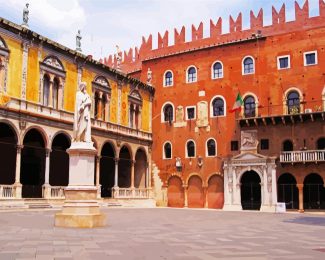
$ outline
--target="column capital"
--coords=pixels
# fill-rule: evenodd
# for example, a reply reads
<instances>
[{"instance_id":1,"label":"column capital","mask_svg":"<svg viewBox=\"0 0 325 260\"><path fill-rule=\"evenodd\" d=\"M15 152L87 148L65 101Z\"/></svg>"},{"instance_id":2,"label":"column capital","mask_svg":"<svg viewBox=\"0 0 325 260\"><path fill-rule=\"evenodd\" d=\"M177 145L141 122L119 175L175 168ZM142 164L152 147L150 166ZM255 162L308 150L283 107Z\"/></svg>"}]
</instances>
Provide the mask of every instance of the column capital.
<instances>
[{"instance_id":1,"label":"column capital","mask_svg":"<svg viewBox=\"0 0 325 260\"><path fill-rule=\"evenodd\" d=\"M130 160L131 164L132 167L136 162L136 160Z\"/></svg>"},{"instance_id":2,"label":"column capital","mask_svg":"<svg viewBox=\"0 0 325 260\"><path fill-rule=\"evenodd\" d=\"M296 185L299 190L302 189L303 189L304 185L305 184L298 184Z\"/></svg>"},{"instance_id":3,"label":"column capital","mask_svg":"<svg viewBox=\"0 0 325 260\"><path fill-rule=\"evenodd\" d=\"M45 148L46 156L47 158L49 156L52 150L49 148Z\"/></svg>"},{"instance_id":4,"label":"column capital","mask_svg":"<svg viewBox=\"0 0 325 260\"><path fill-rule=\"evenodd\" d=\"M16 145L17 153L21 153L21 151L24 147L24 145Z\"/></svg>"},{"instance_id":5,"label":"column capital","mask_svg":"<svg viewBox=\"0 0 325 260\"><path fill-rule=\"evenodd\" d=\"M115 158L113 159L115 163L118 163L120 159L119 158Z\"/></svg>"},{"instance_id":6,"label":"column capital","mask_svg":"<svg viewBox=\"0 0 325 260\"><path fill-rule=\"evenodd\" d=\"M101 155L97 155L95 156L96 160L100 160L102 156Z\"/></svg>"}]
</instances>

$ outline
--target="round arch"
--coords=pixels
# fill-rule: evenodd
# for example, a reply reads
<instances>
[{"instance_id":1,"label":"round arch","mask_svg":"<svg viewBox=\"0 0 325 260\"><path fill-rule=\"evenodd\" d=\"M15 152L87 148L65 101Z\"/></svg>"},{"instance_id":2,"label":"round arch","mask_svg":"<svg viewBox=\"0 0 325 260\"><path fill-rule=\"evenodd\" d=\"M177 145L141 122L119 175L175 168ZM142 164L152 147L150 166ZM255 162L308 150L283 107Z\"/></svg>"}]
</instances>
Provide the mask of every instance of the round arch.
<instances>
[{"instance_id":1,"label":"round arch","mask_svg":"<svg viewBox=\"0 0 325 260\"><path fill-rule=\"evenodd\" d=\"M43 131L40 131L38 127L31 127L25 131L23 141L23 147L21 155L21 172L20 170L22 189L22 198L42 198L42 186L45 181L45 160L47 151L46 150L46 145L49 140L45 140Z\"/></svg>"},{"instance_id":2,"label":"round arch","mask_svg":"<svg viewBox=\"0 0 325 260\"><path fill-rule=\"evenodd\" d=\"M175 118L175 108L173 103L169 101L168 101L164 103L161 108L161 122L164 123L168 121L165 121L165 116L164 109L165 111L165 106L169 105L171 106L173 111L172 112L172 118L171 122L174 122Z\"/></svg>"},{"instance_id":3,"label":"round arch","mask_svg":"<svg viewBox=\"0 0 325 260\"><path fill-rule=\"evenodd\" d=\"M0 184L4 184L9 185L14 184L15 180L16 165L17 149L18 138L17 134L11 124L6 123L0 120L0 161L1 169L0 180Z\"/></svg>"},{"instance_id":4,"label":"round arch","mask_svg":"<svg viewBox=\"0 0 325 260\"><path fill-rule=\"evenodd\" d=\"M223 62L219 60L215 60L211 65L211 79L218 79L223 78L224 72L224 67ZM214 77L214 68L215 64L218 64L216 63L220 63L221 67L222 75L219 77Z\"/></svg>"},{"instance_id":5,"label":"round arch","mask_svg":"<svg viewBox=\"0 0 325 260\"><path fill-rule=\"evenodd\" d=\"M39 126L35 125L33 126L31 126L27 128L24 132L22 136L22 138L23 142L25 138L27 133L32 130L34 129L34 130L38 131L41 135L44 142L44 148L50 148L49 144L50 144L49 138L45 131L44 130L44 129Z\"/></svg>"},{"instance_id":6,"label":"round arch","mask_svg":"<svg viewBox=\"0 0 325 260\"><path fill-rule=\"evenodd\" d=\"M286 208L289 209L298 209L299 202L298 195L298 191L296 178L290 173L283 173L278 177L277 184L277 192L278 200L279 202L283 202L286 204Z\"/></svg>"},{"instance_id":7,"label":"round arch","mask_svg":"<svg viewBox=\"0 0 325 260\"><path fill-rule=\"evenodd\" d=\"M204 200L203 183L202 179L199 175L195 173L190 175L187 181L188 186L187 190L188 196L188 207L191 208L203 208L204 206Z\"/></svg>"},{"instance_id":8,"label":"round arch","mask_svg":"<svg viewBox=\"0 0 325 260\"><path fill-rule=\"evenodd\" d=\"M217 146L217 142L215 138L210 137L210 138L207 139L205 143L205 151L206 157L216 157L217 155L217 150L218 152ZM209 150L208 143L210 140L214 141L215 147L215 154L213 155L209 155Z\"/></svg>"},{"instance_id":9,"label":"round arch","mask_svg":"<svg viewBox=\"0 0 325 260\"><path fill-rule=\"evenodd\" d=\"M188 83L193 83L198 81L198 70L196 66L195 65L191 65L187 67L186 72L186 77L185 82ZM193 68L195 69L196 76L196 80L190 82L188 77L189 69L190 69Z\"/></svg>"},{"instance_id":10,"label":"round arch","mask_svg":"<svg viewBox=\"0 0 325 260\"><path fill-rule=\"evenodd\" d=\"M223 208L224 202L224 188L223 177L219 174L215 174L210 175L207 182L207 204L208 208L221 209Z\"/></svg>"},{"instance_id":11,"label":"round arch","mask_svg":"<svg viewBox=\"0 0 325 260\"><path fill-rule=\"evenodd\" d=\"M111 141L106 141L101 148L100 153L100 171L99 182L101 186L101 197L112 197L112 188L114 187L115 183L115 167L116 151L114 145Z\"/></svg>"},{"instance_id":12,"label":"round arch","mask_svg":"<svg viewBox=\"0 0 325 260\"><path fill-rule=\"evenodd\" d=\"M171 142L169 141L165 141L163 144L162 149L163 159L169 160L173 158L172 156L173 154L173 147ZM168 143L170 146L170 156L168 157L166 156L165 147Z\"/></svg>"},{"instance_id":13,"label":"round arch","mask_svg":"<svg viewBox=\"0 0 325 260\"><path fill-rule=\"evenodd\" d=\"M285 114L289 114L287 102L288 95L289 93L294 91L298 93L299 95L300 107L300 111L303 111L303 94L301 90L299 88L295 87L290 87L284 92L283 97L283 113Z\"/></svg>"},{"instance_id":14,"label":"round arch","mask_svg":"<svg viewBox=\"0 0 325 260\"><path fill-rule=\"evenodd\" d=\"M167 184L168 182L167 191L168 203L168 207L184 207L184 201L185 203L184 196L184 191L183 182L180 176L176 175L171 175L168 179Z\"/></svg>"},{"instance_id":15,"label":"round arch","mask_svg":"<svg viewBox=\"0 0 325 260\"><path fill-rule=\"evenodd\" d=\"M255 115L257 116L259 112L259 100L257 96L257 95L252 92L247 92L242 96L242 100L245 101L245 99L250 96L252 96L254 98L255 104ZM242 106L241 116L242 114L242 117L245 113L245 102L244 102Z\"/></svg>"},{"instance_id":16,"label":"round arch","mask_svg":"<svg viewBox=\"0 0 325 260\"><path fill-rule=\"evenodd\" d=\"M222 117L226 116L226 109L227 111L226 106L227 108L226 99L221 95L216 95L211 98L209 108L210 106L210 115L211 119L213 117ZM219 98L223 100L224 104L224 115L216 116L213 115L213 102L215 99Z\"/></svg>"},{"instance_id":17,"label":"round arch","mask_svg":"<svg viewBox=\"0 0 325 260\"><path fill-rule=\"evenodd\" d=\"M324 181L322 177L322 176L317 173L309 173L304 179L304 185L303 189L304 199L304 209L325 209L325 194Z\"/></svg>"},{"instance_id":18,"label":"round arch","mask_svg":"<svg viewBox=\"0 0 325 260\"><path fill-rule=\"evenodd\" d=\"M174 74L172 70L166 70L163 75L163 86L166 87L172 87L174 84ZM166 80L166 75L169 71L170 72L172 76L172 80L170 85L166 85L166 81L165 78Z\"/></svg>"},{"instance_id":19,"label":"round arch","mask_svg":"<svg viewBox=\"0 0 325 260\"><path fill-rule=\"evenodd\" d=\"M255 60L253 56L249 55L248 55L244 57L243 58L241 63L242 65L242 75L247 75L254 74L255 72ZM246 59L249 59L247 58L251 58L253 63L253 71L248 73L245 73L245 67L244 63Z\"/></svg>"},{"instance_id":20,"label":"round arch","mask_svg":"<svg viewBox=\"0 0 325 260\"><path fill-rule=\"evenodd\" d=\"M123 144L125 145L122 145L120 150L119 153L118 172L118 186L122 188L127 188L131 187L131 169L133 161L132 152L131 147L127 144Z\"/></svg>"},{"instance_id":21,"label":"round arch","mask_svg":"<svg viewBox=\"0 0 325 260\"><path fill-rule=\"evenodd\" d=\"M69 182L69 155L66 151L71 145L71 140L69 135L62 131L56 133L52 140L50 158L49 184L53 186L68 186Z\"/></svg>"},{"instance_id":22,"label":"round arch","mask_svg":"<svg viewBox=\"0 0 325 260\"><path fill-rule=\"evenodd\" d=\"M134 177L134 184L135 188L145 188L147 185L147 155L145 150L143 147L139 147L136 152L135 154Z\"/></svg>"},{"instance_id":23,"label":"round arch","mask_svg":"<svg viewBox=\"0 0 325 260\"><path fill-rule=\"evenodd\" d=\"M247 170L241 173L238 178L239 178L241 186L240 185L241 193L241 202L243 210L259 210L261 206L262 200L261 180L263 180L261 173L260 172L253 169L249 170Z\"/></svg>"},{"instance_id":24,"label":"round arch","mask_svg":"<svg viewBox=\"0 0 325 260\"><path fill-rule=\"evenodd\" d=\"M61 134L65 136L69 141L71 144L72 139L71 135L67 132L63 130L59 130L61 131L56 132L49 141L50 141L50 145L52 148L53 142L53 141L56 137L57 136Z\"/></svg>"},{"instance_id":25,"label":"round arch","mask_svg":"<svg viewBox=\"0 0 325 260\"><path fill-rule=\"evenodd\" d=\"M196 156L196 141L195 143L194 139L188 139L185 144L185 158L195 158ZM188 156L188 144L189 142L193 142L194 144L194 156Z\"/></svg>"}]
</instances>

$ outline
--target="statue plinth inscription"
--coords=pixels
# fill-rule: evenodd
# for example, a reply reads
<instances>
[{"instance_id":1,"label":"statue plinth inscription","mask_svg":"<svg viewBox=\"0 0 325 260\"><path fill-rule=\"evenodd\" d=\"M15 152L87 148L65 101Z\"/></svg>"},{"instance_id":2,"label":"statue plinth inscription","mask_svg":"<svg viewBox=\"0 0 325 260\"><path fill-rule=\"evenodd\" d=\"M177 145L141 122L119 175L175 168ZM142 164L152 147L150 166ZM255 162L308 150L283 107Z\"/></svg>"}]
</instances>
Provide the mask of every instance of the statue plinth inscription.
<instances>
[{"instance_id":1,"label":"statue plinth inscription","mask_svg":"<svg viewBox=\"0 0 325 260\"><path fill-rule=\"evenodd\" d=\"M94 186L94 174L95 156L97 152L91 141L91 120L90 115L91 101L90 97L86 91L86 83L82 82L79 87L76 97L76 103L74 119L74 126L73 141L70 148L67 150L70 159L69 170L69 185L65 190L65 200L62 211L55 215L55 226L62 227L71 227L90 228L104 226L106 225L106 217L102 212L101 214L97 198L97 187Z\"/></svg>"}]
</instances>

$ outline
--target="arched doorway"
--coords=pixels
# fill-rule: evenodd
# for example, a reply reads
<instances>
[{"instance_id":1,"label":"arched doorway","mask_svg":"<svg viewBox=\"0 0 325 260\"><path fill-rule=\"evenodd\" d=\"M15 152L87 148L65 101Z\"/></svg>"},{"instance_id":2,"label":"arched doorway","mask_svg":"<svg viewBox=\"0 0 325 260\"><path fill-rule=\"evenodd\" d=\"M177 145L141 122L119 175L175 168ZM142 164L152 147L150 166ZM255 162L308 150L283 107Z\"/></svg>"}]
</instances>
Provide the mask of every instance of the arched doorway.
<instances>
[{"instance_id":1,"label":"arched doorway","mask_svg":"<svg viewBox=\"0 0 325 260\"><path fill-rule=\"evenodd\" d=\"M50 158L50 165L49 184L52 186L68 186L69 182L69 156L67 152L66 151L70 146L70 140L66 135L61 133L61 134L56 135L52 143Z\"/></svg>"},{"instance_id":2,"label":"arched doorway","mask_svg":"<svg viewBox=\"0 0 325 260\"><path fill-rule=\"evenodd\" d=\"M136 153L135 161L135 178L134 182L135 188L145 188L146 186L146 177L147 163L147 159L146 155L144 151L140 149L138 149Z\"/></svg>"},{"instance_id":3,"label":"arched doorway","mask_svg":"<svg viewBox=\"0 0 325 260\"><path fill-rule=\"evenodd\" d=\"M7 124L3 123L0 123L0 161L1 169L0 180L0 184L4 184L9 185L14 184L15 180L16 163L17 149L16 147L17 143L17 137L15 132L12 128L12 127Z\"/></svg>"},{"instance_id":4,"label":"arched doorway","mask_svg":"<svg viewBox=\"0 0 325 260\"><path fill-rule=\"evenodd\" d=\"M120 151L119 157L118 170L118 186L121 188L129 188L131 185L131 155L128 148L125 146L123 146Z\"/></svg>"},{"instance_id":5,"label":"arched doorway","mask_svg":"<svg viewBox=\"0 0 325 260\"><path fill-rule=\"evenodd\" d=\"M207 201L208 199L208 208L221 209L223 208L224 200L224 188L223 179L219 176L215 175L211 177L210 178L208 182Z\"/></svg>"},{"instance_id":6,"label":"arched doorway","mask_svg":"<svg viewBox=\"0 0 325 260\"><path fill-rule=\"evenodd\" d=\"M178 176L174 176L170 178L168 182L168 191L167 189L168 195L168 207L184 207L184 190L183 186L182 181Z\"/></svg>"},{"instance_id":7,"label":"arched doorway","mask_svg":"<svg viewBox=\"0 0 325 260\"><path fill-rule=\"evenodd\" d=\"M188 182L188 191L187 189L188 195L188 207L191 208L203 208L204 206L204 195L202 185L202 181L200 177L198 176L191 176Z\"/></svg>"},{"instance_id":8,"label":"arched doorway","mask_svg":"<svg viewBox=\"0 0 325 260\"><path fill-rule=\"evenodd\" d=\"M278 182L278 202L282 202L286 203L286 208L289 209L298 209L299 201L298 196L298 192L297 183L295 177L289 173L284 173L279 177Z\"/></svg>"},{"instance_id":9,"label":"arched doorway","mask_svg":"<svg viewBox=\"0 0 325 260\"><path fill-rule=\"evenodd\" d=\"M305 177L304 184L303 192L304 196L304 209L325 209L325 192L324 183L322 178L319 174L315 173L312 173Z\"/></svg>"},{"instance_id":10,"label":"arched doorway","mask_svg":"<svg viewBox=\"0 0 325 260\"><path fill-rule=\"evenodd\" d=\"M114 186L115 176L115 151L111 143L105 143L101 151L100 168L100 175L101 193L101 197L112 197L112 187Z\"/></svg>"},{"instance_id":11,"label":"arched doorway","mask_svg":"<svg viewBox=\"0 0 325 260\"><path fill-rule=\"evenodd\" d=\"M261 180L258 174L254 171L247 171L242 175L241 180L241 202L243 210L259 210L261 206Z\"/></svg>"},{"instance_id":12,"label":"arched doorway","mask_svg":"<svg viewBox=\"0 0 325 260\"><path fill-rule=\"evenodd\" d=\"M46 156L45 143L42 136L39 131L35 129L30 129L26 134L24 138L23 144L24 146L22 150L21 159L21 173L22 195L23 198L42 198L42 185L44 184L45 176L45 158Z\"/></svg>"}]
</instances>

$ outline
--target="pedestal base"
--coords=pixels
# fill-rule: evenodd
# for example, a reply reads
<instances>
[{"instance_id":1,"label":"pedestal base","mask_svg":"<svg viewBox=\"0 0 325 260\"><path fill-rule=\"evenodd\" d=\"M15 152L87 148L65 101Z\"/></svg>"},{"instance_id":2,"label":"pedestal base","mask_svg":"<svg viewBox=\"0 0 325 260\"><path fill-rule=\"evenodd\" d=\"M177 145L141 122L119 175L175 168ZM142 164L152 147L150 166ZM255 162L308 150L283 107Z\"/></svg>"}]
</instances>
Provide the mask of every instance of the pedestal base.
<instances>
[{"instance_id":1,"label":"pedestal base","mask_svg":"<svg viewBox=\"0 0 325 260\"><path fill-rule=\"evenodd\" d=\"M241 211L243 210L241 205L233 204L224 204L223 209L225 211Z\"/></svg>"},{"instance_id":2,"label":"pedestal base","mask_svg":"<svg viewBox=\"0 0 325 260\"><path fill-rule=\"evenodd\" d=\"M93 186L70 186L65 189L65 194L66 200L63 206L62 212L57 213L55 216L55 226L60 227L87 228L102 227L106 225L106 215L100 212L99 205L97 201L97 188Z\"/></svg>"}]
</instances>

